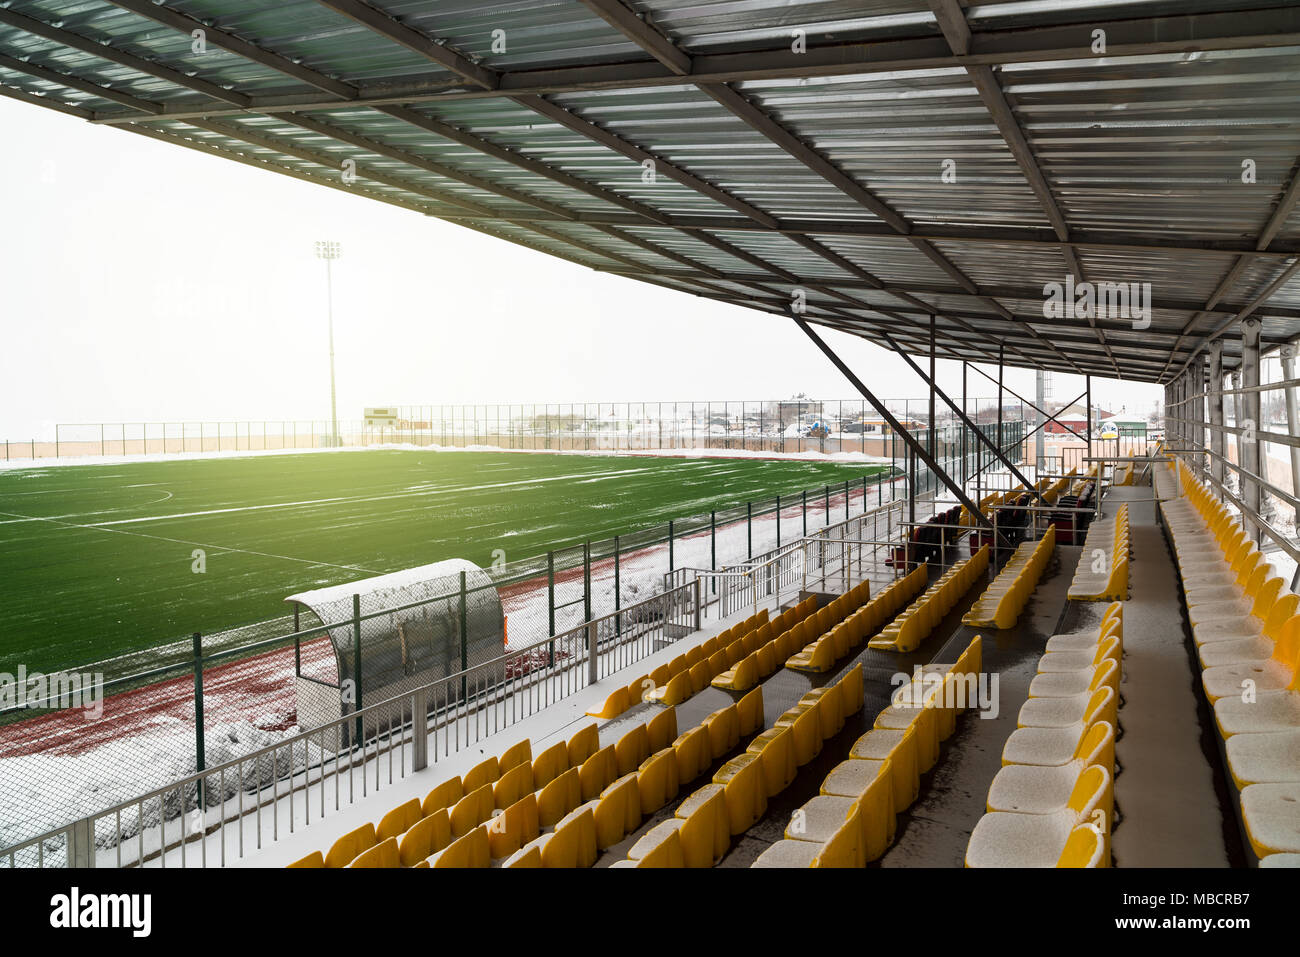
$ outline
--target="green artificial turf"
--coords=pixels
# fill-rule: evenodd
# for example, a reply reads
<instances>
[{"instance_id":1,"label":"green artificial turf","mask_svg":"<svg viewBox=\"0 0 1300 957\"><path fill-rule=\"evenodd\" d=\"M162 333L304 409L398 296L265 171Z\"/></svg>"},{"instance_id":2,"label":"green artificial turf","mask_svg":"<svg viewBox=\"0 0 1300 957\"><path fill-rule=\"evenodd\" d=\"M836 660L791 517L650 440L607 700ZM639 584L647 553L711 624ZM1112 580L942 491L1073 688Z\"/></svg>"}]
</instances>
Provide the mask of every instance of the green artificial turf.
<instances>
[{"instance_id":1,"label":"green artificial turf","mask_svg":"<svg viewBox=\"0 0 1300 957\"><path fill-rule=\"evenodd\" d=\"M880 466L806 461L372 450L319 454L292 454L0 471L0 671L49 670L112 657L163 641L286 613L285 595L458 556L487 567L499 548L510 563L583 539L597 540L724 507L874 475ZM206 551L206 573L192 571L194 549Z\"/></svg>"}]
</instances>

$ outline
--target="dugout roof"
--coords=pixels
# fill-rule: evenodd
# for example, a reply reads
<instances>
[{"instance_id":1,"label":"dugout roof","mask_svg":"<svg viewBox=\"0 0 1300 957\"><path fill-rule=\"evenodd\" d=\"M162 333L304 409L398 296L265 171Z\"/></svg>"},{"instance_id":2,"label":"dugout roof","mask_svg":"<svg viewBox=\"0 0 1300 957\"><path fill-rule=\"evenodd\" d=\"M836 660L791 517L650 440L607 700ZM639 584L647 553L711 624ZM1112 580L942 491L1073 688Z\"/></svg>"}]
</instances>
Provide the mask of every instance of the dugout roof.
<instances>
[{"instance_id":1,"label":"dugout roof","mask_svg":"<svg viewBox=\"0 0 1300 957\"><path fill-rule=\"evenodd\" d=\"M198 0L12 0L0 6L0 94L135 133L424 213L603 271L757 309L785 313L796 287L805 290L809 320L915 353L927 352L932 312L939 356L993 362L1002 341L1007 364L1165 382L1220 337L1227 369L1239 364L1238 318L1261 318L1264 348L1300 337L1300 214L1296 211L1300 121L1300 5L1256 0L804 0ZM1119 318L1045 317L1043 287L1068 275L1090 282L1151 282L1150 328Z\"/></svg>"}]
</instances>

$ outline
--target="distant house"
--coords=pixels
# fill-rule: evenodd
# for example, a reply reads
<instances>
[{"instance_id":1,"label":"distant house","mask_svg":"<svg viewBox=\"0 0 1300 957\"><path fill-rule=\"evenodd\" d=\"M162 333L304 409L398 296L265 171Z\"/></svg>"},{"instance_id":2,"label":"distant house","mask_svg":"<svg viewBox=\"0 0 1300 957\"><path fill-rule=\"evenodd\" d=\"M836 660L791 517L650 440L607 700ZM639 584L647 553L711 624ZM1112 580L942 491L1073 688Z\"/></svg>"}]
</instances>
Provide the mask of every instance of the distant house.
<instances>
[{"instance_id":1,"label":"distant house","mask_svg":"<svg viewBox=\"0 0 1300 957\"><path fill-rule=\"evenodd\" d=\"M1047 422L1043 430L1049 434L1067 434L1071 430L1080 434L1085 434L1088 428L1087 417L1087 408L1085 404L1074 403L1055 414L1055 419ZM1109 423L1116 418L1114 414L1094 406L1092 410L1094 425Z\"/></svg>"}]
</instances>

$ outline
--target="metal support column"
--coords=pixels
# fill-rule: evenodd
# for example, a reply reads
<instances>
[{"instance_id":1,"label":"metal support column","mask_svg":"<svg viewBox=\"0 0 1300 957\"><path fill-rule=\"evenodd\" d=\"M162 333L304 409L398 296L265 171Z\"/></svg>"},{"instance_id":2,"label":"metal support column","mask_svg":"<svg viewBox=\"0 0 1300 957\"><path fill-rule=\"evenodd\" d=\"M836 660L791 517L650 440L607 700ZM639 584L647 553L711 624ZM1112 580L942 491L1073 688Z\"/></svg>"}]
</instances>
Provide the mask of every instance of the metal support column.
<instances>
[{"instance_id":1,"label":"metal support column","mask_svg":"<svg viewBox=\"0 0 1300 957\"><path fill-rule=\"evenodd\" d=\"M1297 410L1297 396L1295 387L1287 386L1284 391L1288 435L1300 435L1300 414ZM1297 343L1287 343L1280 348L1279 352L1283 378L1286 382L1295 380ZM1293 446L1289 448L1291 467L1292 495L1300 500L1300 448ZM1300 525L1300 507L1295 516L1297 525Z\"/></svg>"},{"instance_id":2,"label":"metal support column","mask_svg":"<svg viewBox=\"0 0 1300 957\"><path fill-rule=\"evenodd\" d=\"M1261 399L1259 391L1248 391L1240 397L1245 414L1239 426L1247 434L1238 436L1240 450L1239 463L1247 473L1263 478L1261 449L1257 434L1260 428ZM1242 389L1253 389L1260 384L1260 336L1262 325L1258 318L1249 317L1241 321L1242 333ZM1243 502L1257 515L1261 514L1262 492L1259 482L1242 475ZM1260 527L1252 521L1250 534L1256 542L1260 541Z\"/></svg>"},{"instance_id":3,"label":"metal support column","mask_svg":"<svg viewBox=\"0 0 1300 957\"><path fill-rule=\"evenodd\" d=\"M1213 454L1210 457L1210 469L1212 477L1221 485L1225 479L1225 469L1223 458L1225 451L1225 442L1222 428L1224 424L1224 409L1222 355L1222 340L1216 340L1211 344L1209 355L1208 410L1210 425L1209 445Z\"/></svg>"}]
</instances>

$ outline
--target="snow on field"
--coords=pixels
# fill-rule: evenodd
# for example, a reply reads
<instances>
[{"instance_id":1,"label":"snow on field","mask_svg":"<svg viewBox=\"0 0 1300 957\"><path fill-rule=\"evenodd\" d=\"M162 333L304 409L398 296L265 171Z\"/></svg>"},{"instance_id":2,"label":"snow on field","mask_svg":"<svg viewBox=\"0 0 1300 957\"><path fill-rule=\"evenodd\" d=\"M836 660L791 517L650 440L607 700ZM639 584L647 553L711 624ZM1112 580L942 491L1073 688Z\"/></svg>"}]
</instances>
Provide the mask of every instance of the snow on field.
<instances>
[{"instance_id":1,"label":"snow on field","mask_svg":"<svg viewBox=\"0 0 1300 957\"><path fill-rule=\"evenodd\" d=\"M12 845L195 773L192 679L183 677L107 699L104 719L89 728L78 715L54 714L2 729L6 757L0 757L0 848ZM211 768L297 734L292 647L260 654L253 665L243 660L205 671L205 766ZM543 577L502 589L502 602L509 619L510 652L548 640L548 585ZM750 528L744 520L718 527L716 534L717 566L734 566L777 547L777 516L772 513L755 517ZM627 552L620 559L620 595L623 608L661 593L668 566L667 544ZM674 540L673 561L676 568L709 568L712 560L710 534L705 531ZM612 559L592 564L593 615L600 616L614 612ZM843 492L830 495L828 514L824 498L808 502L807 521L810 534L846 518ZM801 504L781 509L780 542L788 545L804 532ZM557 576L557 602L581 596L581 568ZM556 634L582 623L582 603L556 611ZM863 514L862 494L854 489L849 504L850 515ZM865 508L877 507L877 489L869 490ZM880 501L889 502L892 485L880 489ZM47 843L46 853L56 853L62 838ZM880 521L881 535L897 526Z\"/></svg>"}]
</instances>

